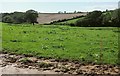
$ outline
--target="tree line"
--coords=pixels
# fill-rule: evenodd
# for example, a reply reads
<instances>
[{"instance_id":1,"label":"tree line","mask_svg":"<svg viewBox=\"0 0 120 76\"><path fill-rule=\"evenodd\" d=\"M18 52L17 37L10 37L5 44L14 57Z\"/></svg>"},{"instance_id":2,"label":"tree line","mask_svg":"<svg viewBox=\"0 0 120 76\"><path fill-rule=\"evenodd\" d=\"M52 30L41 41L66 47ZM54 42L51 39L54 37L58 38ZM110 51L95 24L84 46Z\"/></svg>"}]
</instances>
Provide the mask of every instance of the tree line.
<instances>
[{"instance_id":1,"label":"tree line","mask_svg":"<svg viewBox=\"0 0 120 76\"><path fill-rule=\"evenodd\" d=\"M70 24L70 26L74 26L85 27L108 27L106 26L111 27L115 27L113 26L118 27L119 27L120 21L120 9L115 9L117 10L113 10L109 11L107 10L103 12L101 11L96 11L90 12L83 18L77 21L73 24ZM1 13L0 16L2 16L2 20L0 20L1 21L5 23L19 23L17 24L22 23L32 23L34 26L34 23L39 23L37 22L38 12L34 10L29 10L25 12L21 12L5 13ZM59 22L58 20L57 22Z\"/></svg>"},{"instance_id":2,"label":"tree line","mask_svg":"<svg viewBox=\"0 0 120 76\"><path fill-rule=\"evenodd\" d=\"M78 20L75 24L75 26L88 27L119 27L120 25L119 26L120 22L120 9L118 9L109 11L108 10L103 12L99 11L97 11L89 12L85 18Z\"/></svg>"},{"instance_id":3,"label":"tree line","mask_svg":"<svg viewBox=\"0 0 120 76\"><path fill-rule=\"evenodd\" d=\"M29 10L25 12L20 12L6 13L1 13L2 19L1 21L5 23L17 23L15 24L24 23L32 23L34 26L34 23L37 23L37 19L38 15L37 11L33 10Z\"/></svg>"}]
</instances>

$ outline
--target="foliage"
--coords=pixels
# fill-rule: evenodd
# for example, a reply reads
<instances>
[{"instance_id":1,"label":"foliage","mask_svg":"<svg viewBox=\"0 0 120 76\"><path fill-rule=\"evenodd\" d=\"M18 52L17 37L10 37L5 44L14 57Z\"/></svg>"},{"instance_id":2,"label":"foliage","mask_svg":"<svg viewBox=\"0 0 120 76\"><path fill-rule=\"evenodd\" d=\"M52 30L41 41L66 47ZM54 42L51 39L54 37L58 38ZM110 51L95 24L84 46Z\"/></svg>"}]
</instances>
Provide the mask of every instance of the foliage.
<instances>
[{"instance_id":1,"label":"foliage","mask_svg":"<svg viewBox=\"0 0 120 76\"><path fill-rule=\"evenodd\" d=\"M80 20L79 19L76 23L76 26L89 27L98 27L96 26L103 27L107 27L105 26L114 27L114 26L118 27L120 23L120 9L115 9L117 10L103 12L99 11L94 11L89 13L84 19Z\"/></svg>"},{"instance_id":2,"label":"foliage","mask_svg":"<svg viewBox=\"0 0 120 76\"><path fill-rule=\"evenodd\" d=\"M20 12L14 12L12 15L13 19L15 20L14 23L22 23L26 22L24 13Z\"/></svg>"},{"instance_id":3,"label":"foliage","mask_svg":"<svg viewBox=\"0 0 120 76\"><path fill-rule=\"evenodd\" d=\"M115 25L119 25L120 23L120 8L118 9L116 9L116 10L112 12L112 21Z\"/></svg>"},{"instance_id":4,"label":"foliage","mask_svg":"<svg viewBox=\"0 0 120 76\"><path fill-rule=\"evenodd\" d=\"M106 12L106 13L101 15L102 19L102 24L108 26L112 26L112 25L111 21L112 23L111 18L111 12Z\"/></svg>"},{"instance_id":5,"label":"foliage","mask_svg":"<svg viewBox=\"0 0 120 76\"><path fill-rule=\"evenodd\" d=\"M15 12L13 13L3 13L2 16L2 22L9 23L24 23L25 21L24 13L20 12Z\"/></svg>"},{"instance_id":6,"label":"foliage","mask_svg":"<svg viewBox=\"0 0 120 76\"><path fill-rule=\"evenodd\" d=\"M64 19L56 21L51 22L50 24L61 25L66 25L75 26L75 22L79 19L85 17L83 16L78 16L74 17L70 19Z\"/></svg>"},{"instance_id":7,"label":"foliage","mask_svg":"<svg viewBox=\"0 0 120 76\"><path fill-rule=\"evenodd\" d=\"M27 64L33 62L29 59L27 58L23 58L20 60L19 61L25 64Z\"/></svg>"},{"instance_id":8,"label":"foliage","mask_svg":"<svg viewBox=\"0 0 120 76\"><path fill-rule=\"evenodd\" d=\"M4 22L8 23L12 23L13 22L13 18L12 17L8 15L9 16L5 16L3 19Z\"/></svg>"},{"instance_id":9,"label":"foliage","mask_svg":"<svg viewBox=\"0 0 120 76\"><path fill-rule=\"evenodd\" d=\"M2 22L9 23L18 23L16 24L20 23L24 23L28 22L29 23L33 23L33 24L38 22L36 21L38 16L38 14L36 11L32 10L29 10L24 13L25 12L18 12L8 13L4 13L0 14L2 15Z\"/></svg>"},{"instance_id":10,"label":"foliage","mask_svg":"<svg viewBox=\"0 0 120 76\"><path fill-rule=\"evenodd\" d=\"M41 57L47 57L63 59L75 60L82 61L86 61L90 62L91 61L99 63L100 62L99 58L100 54L100 50L102 49L103 57L102 56L103 63L107 63L116 64L116 62L118 55L118 32L114 32L116 31L116 28L108 27L92 27L94 28L86 27L87 28L81 27L72 27L68 26L52 25L43 25L37 26L39 25L31 26L31 24L10 24L13 26L9 26L9 24L3 23L2 24L3 29L2 34L3 32L2 40L3 38L2 44L3 50L1 51L12 52L19 54L31 55ZM102 45L101 47L101 43L102 41ZM86 59L89 58L91 59Z\"/></svg>"},{"instance_id":11,"label":"foliage","mask_svg":"<svg viewBox=\"0 0 120 76\"><path fill-rule=\"evenodd\" d=\"M108 10L101 12L102 11L97 11L89 12L86 16L82 16L70 19L65 19L52 22L51 23L51 24L60 25L68 25L73 26L88 27L115 27L113 26L118 27L120 23L120 9L115 9L117 10Z\"/></svg>"},{"instance_id":12,"label":"foliage","mask_svg":"<svg viewBox=\"0 0 120 76\"><path fill-rule=\"evenodd\" d=\"M28 10L27 12L26 10L25 16L27 20L27 22L32 23L33 23L33 26L35 22L36 24L38 15L37 11L32 10Z\"/></svg>"}]
</instances>

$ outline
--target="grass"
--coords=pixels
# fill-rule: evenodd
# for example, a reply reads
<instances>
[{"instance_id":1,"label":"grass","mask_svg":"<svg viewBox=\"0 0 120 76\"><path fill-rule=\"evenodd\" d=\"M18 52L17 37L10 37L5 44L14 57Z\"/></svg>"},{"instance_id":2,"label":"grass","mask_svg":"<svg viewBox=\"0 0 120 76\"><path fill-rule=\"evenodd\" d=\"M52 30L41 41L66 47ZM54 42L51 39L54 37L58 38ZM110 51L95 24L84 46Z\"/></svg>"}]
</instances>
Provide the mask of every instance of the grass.
<instances>
[{"instance_id":1,"label":"grass","mask_svg":"<svg viewBox=\"0 0 120 76\"><path fill-rule=\"evenodd\" d=\"M25 64L33 62L27 58L24 58L19 61Z\"/></svg>"},{"instance_id":2,"label":"grass","mask_svg":"<svg viewBox=\"0 0 120 76\"><path fill-rule=\"evenodd\" d=\"M34 25L34 26L30 24L10 24L2 23L2 29L3 37L2 35L3 40L2 44L3 49L2 51L10 52L12 53L23 54L32 55L40 57L48 57L62 59L76 60L88 62L93 62L100 63L100 52L101 50L103 55L102 57L102 61L103 63L116 64L116 62L118 55L118 33L114 31L118 29L116 28L111 28L113 27L107 28L94 28L76 27L65 26L55 25Z\"/></svg>"},{"instance_id":3,"label":"grass","mask_svg":"<svg viewBox=\"0 0 120 76\"><path fill-rule=\"evenodd\" d=\"M60 22L55 23L55 24L66 25L73 24L77 21L84 18L83 16L82 18L78 18L66 21Z\"/></svg>"},{"instance_id":4,"label":"grass","mask_svg":"<svg viewBox=\"0 0 120 76\"><path fill-rule=\"evenodd\" d=\"M1 45L2 41L2 24L0 22L0 50L2 50L2 43Z\"/></svg>"}]
</instances>

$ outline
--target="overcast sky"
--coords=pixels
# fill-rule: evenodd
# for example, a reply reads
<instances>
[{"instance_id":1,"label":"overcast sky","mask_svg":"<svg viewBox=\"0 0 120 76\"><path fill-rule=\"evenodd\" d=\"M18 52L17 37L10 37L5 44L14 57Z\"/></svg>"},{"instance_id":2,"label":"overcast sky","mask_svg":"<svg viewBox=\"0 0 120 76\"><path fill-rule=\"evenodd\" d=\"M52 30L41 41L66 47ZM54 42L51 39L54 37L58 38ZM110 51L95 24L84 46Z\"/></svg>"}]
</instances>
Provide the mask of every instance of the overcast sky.
<instances>
[{"instance_id":1,"label":"overcast sky","mask_svg":"<svg viewBox=\"0 0 120 76\"><path fill-rule=\"evenodd\" d=\"M47 12L54 13L60 11L64 11L71 12L76 10L77 11L84 11L82 12L87 11L100 10L102 11L108 9L110 10L118 8L118 1L120 0L8 0L10 1L6 0L0 0L1 4L0 2L1 6L0 4L0 12L11 12L18 11L25 12L26 10L33 9L39 12L44 12L49 13Z\"/></svg>"},{"instance_id":2,"label":"overcast sky","mask_svg":"<svg viewBox=\"0 0 120 76\"><path fill-rule=\"evenodd\" d=\"M118 2L120 0L0 0L2 2Z\"/></svg>"}]
</instances>

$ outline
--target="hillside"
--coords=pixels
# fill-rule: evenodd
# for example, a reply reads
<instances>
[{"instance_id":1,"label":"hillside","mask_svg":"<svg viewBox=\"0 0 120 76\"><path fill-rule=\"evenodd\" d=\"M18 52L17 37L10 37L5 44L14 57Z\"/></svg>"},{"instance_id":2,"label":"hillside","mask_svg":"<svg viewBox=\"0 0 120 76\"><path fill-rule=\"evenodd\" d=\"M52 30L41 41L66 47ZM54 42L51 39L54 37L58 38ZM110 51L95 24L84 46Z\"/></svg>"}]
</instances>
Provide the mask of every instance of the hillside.
<instances>
[{"instance_id":1,"label":"hillside","mask_svg":"<svg viewBox=\"0 0 120 76\"><path fill-rule=\"evenodd\" d=\"M104 28L93 28L75 27L66 26L54 25L50 25L33 26L30 24L11 24L12 26L8 25L10 24L2 23L2 28L3 32L2 40L3 38L2 44L3 50L1 51L7 52L11 52L19 54L33 55L34 56L43 57L47 58L48 57L59 59L77 60L80 61L86 62L90 61L98 63L101 62L99 58L101 49L102 49L102 53L103 55L102 57L103 63L116 64L117 57L118 51L117 52L118 48L118 33L114 31L118 29L116 28L112 28L108 27ZM102 47L101 45L102 42Z\"/></svg>"},{"instance_id":2,"label":"hillside","mask_svg":"<svg viewBox=\"0 0 120 76\"><path fill-rule=\"evenodd\" d=\"M65 20L61 21L53 22L53 24L58 25L69 25L73 24L73 25L79 20L81 20L85 18L86 17L77 17L79 18L74 18L70 19L63 21Z\"/></svg>"},{"instance_id":3,"label":"hillside","mask_svg":"<svg viewBox=\"0 0 120 76\"><path fill-rule=\"evenodd\" d=\"M39 24L50 23L51 22L60 20L65 19L70 19L74 17L85 15L88 13L81 13L71 14L73 13L69 14L65 14L51 13L40 13L38 19L37 20Z\"/></svg>"}]
</instances>

